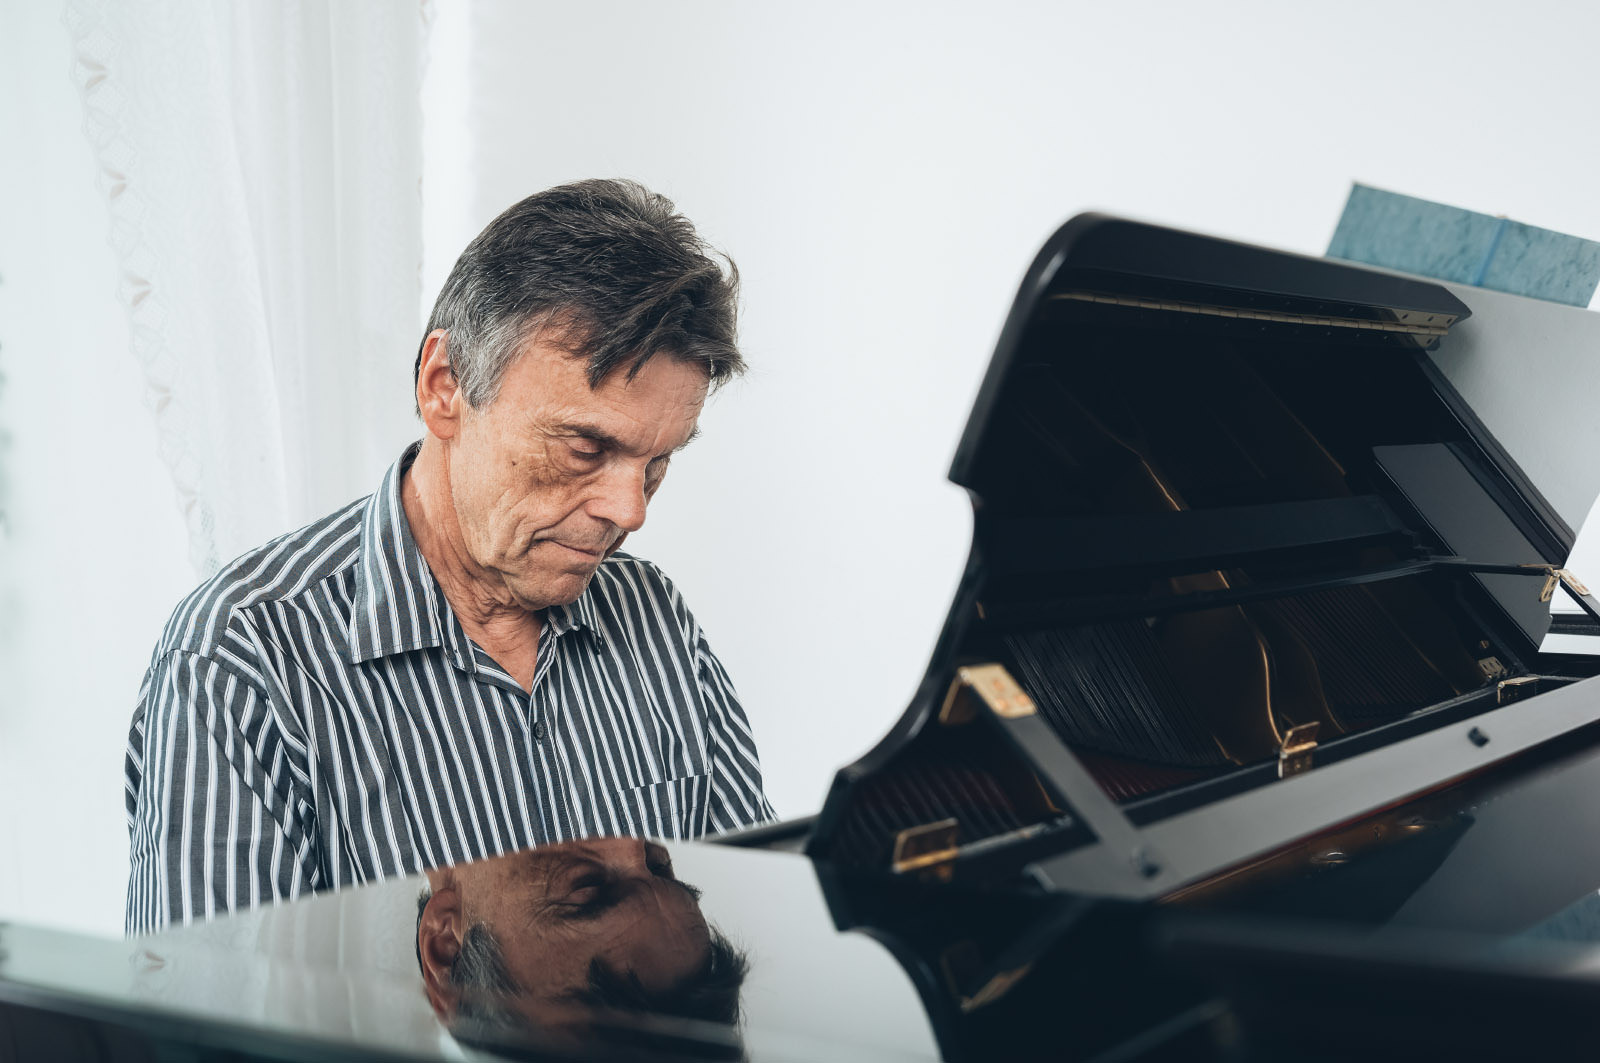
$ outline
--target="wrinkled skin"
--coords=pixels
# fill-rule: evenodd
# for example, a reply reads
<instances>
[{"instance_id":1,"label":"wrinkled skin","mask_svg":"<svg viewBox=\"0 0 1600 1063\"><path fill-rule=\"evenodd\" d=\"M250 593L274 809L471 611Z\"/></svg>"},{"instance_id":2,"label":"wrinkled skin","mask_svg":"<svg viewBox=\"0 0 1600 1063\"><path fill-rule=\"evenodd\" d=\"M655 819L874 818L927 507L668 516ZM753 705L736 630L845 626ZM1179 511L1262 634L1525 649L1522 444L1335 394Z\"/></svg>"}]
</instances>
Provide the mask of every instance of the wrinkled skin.
<instances>
[{"instance_id":1,"label":"wrinkled skin","mask_svg":"<svg viewBox=\"0 0 1600 1063\"><path fill-rule=\"evenodd\" d=\"M447 333L436 331L425 344L416 393L428 435L401 488L405 511L417 544L468 634L527 688L531 683L541 610L577 600L602 561L644 523L648 503L660 486L673 455L693 438L708 389L707 370L665 354L652 358L631 378L619 370L591 389L584 359L545 334L536 334L507 369L498 396L481 410L470 407L449 370Z\"/></svg>"}]
</instances>

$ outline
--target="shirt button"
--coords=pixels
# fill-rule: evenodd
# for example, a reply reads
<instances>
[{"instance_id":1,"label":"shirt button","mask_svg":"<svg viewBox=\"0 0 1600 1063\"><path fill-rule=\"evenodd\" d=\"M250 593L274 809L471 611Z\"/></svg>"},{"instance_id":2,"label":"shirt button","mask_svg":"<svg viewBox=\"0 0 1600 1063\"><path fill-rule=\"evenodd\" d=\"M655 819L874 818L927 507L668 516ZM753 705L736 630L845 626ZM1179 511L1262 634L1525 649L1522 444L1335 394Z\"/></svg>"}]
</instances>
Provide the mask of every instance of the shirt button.
<instances>
[{"instance_id":1,"label":"shirt button","mask_svg":"<svg viewBox=\"0 0 1600 1063\"><path fill-rule=\"evenodd\" d=\"M546 733L546 727L542 720L535 723L533 729L533 736L536 742L541 742L545 739Z\"/></svg>"}]
</instances>

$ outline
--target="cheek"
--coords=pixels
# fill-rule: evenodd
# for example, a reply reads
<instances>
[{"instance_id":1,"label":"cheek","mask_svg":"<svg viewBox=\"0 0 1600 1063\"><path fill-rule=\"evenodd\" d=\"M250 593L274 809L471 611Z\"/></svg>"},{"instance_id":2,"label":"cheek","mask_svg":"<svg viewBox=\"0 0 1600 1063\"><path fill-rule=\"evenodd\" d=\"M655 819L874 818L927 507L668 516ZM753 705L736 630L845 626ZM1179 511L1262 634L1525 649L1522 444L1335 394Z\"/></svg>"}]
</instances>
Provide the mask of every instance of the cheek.
<instances>
[{"instance_id":1,"label":"cheek","mask_svg":"<svg viewBox=\"0 0 1600 1063\"><path fill-rule=\"evenodd\" d=\"M451 470L451 494L456 520L464 536L470 540L480 539L493 498L485 491L485 485L470 466L464 468L458 465Z\"/></svg>"},{"instance_id":2,"label":"cheek","mask_svg":"<svg viewBox=\"0 0 1600 1063\"><path fill-rule=\"evenodd\" d=\"M522 448L493 448L487 453L478 453L460 464L463 506L457 506L464 532L491 553L503 558L525 556L539 536L560 525L581 510L596 477L570 471L560 466L560 453L548 448L531 453Z\"/></svg>"},{"instance_id":3,"label":"cheek","mask_svg":"<svg viewBox=\"0 0 1600 1063\"><path fill-rule=\"evenodd\" d=\"M522 519L518 513L527 497L526 489L514 489L505 482L505 477L484 476L480 470L476 476L471 473L456 479L456 514L463 536L472 552L484 561L496 556L521 553L527 546L518 542Z\"/></svg>"},{"instance_id":4,"label":"cheek","mask_svg":"<svg viewBox=\"0 0 1600 1063\"><path fill-rule=\"evenodd\" d=\"M524 487L514 494L506 494L494 512L492 533L502 553L521 556L537 546L537 541L552 531L570 523L581 510L586 495L580 483L542 484L533 488Z\"/></svg>"}]
</instances>

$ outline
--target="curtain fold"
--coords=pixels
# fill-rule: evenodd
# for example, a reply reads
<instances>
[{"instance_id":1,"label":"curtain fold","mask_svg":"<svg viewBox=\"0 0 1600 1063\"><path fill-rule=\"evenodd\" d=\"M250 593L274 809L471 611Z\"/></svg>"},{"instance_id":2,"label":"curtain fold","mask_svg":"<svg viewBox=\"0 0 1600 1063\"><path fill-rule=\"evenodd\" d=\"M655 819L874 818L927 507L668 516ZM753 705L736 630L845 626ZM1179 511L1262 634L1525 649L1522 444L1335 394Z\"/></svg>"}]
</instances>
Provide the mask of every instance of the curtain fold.
<instances>
[{"instance_id":1,"label":"curtain fold","mask_svg":"<svg viewBox=\"0 0 1600 1063\"><path fill-rule=\"evenodd\" d=\"M188 530L191 562L205 576L236 555L368 492L405 443L421 432L411 413L410 369L417 343L421 241L421 79L425 40L424 11L415 0L216 3L211 0L67 0L64 17L73 41L74 71L107 205L133 349Z\"/></svg>"}]
</instances>

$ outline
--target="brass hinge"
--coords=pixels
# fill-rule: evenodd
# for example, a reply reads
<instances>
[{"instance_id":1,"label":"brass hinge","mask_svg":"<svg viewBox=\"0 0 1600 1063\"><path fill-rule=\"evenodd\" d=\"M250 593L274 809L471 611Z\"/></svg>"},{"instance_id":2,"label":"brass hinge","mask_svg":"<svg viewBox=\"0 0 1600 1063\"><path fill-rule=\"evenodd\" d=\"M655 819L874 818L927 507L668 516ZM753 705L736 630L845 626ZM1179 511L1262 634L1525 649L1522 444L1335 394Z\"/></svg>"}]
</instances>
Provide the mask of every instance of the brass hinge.
<instances>
[{"instance_id":1,"label":"brass hinge","mask_svg":"<svg viewBox=\"0 0 1600 1063\"><path fill-rule=\"evenodd\" d=\"M1509 674L1508 670L1498 658L1493 655L1478 659L1477 664L1486 681L1494 681L1504 678Z\"/></svg>"},{"instance_id":2,"label":"brass hinge","mask_svg":"<svg viewBox=\"0 0 1600 1063\"><path fill-rule=\"evenodd\" d=\"M1426 337L1443 337L1456 319L1455 315L1408 310L1393 311L1386 320L1373 320L1292 313L1137 297L1121 296L1085 291L1073 291L1050 296L1051 300L1068 300L1219 317L1411 334Z\"/></svg>"},{"instance_id":3,"label":"brass hinge","mask_svg":"<svg viewBox=\"0 0 1600 1063\"><path fill-rule=\"evenodd\" d=\"M1279 749L1278 772L1280 778L1303 773L1312 767L1312 754L1317 745L1317 737L1321 722L1313 721L1293 726L1284 736Z\"/></svg>"},{"instance_id":4,"label":"brass hinge","mask_svg":"<svg viewBox=\"0 0 1600 1063\"><path fill-rule=\"evenodd\" d=\"M1497 705L1505 705L1537 692L1538 676L1526 676L1504 680L1497 685Z\"/></svg>"},{"instance_id":5,"label":"brass hinge","mask_svg":"<svg viewBox=\"0 0 1600 1063\"><path fill-rule=\"evenodd\" d=\"M948 878L951 870L948 865L958 854L957 838L960 825L956 819L951 818L899 831L896 837L892 858L892 869L897 875L930 868L941 876Z\"/></svg>"},{"instance_id":6,"label":"brass hinge","mask_svg":"<svg viewBox=\"0 0 1600 1063\"><path fill-rule=\"evenodd\" d=\"M1547 574L1540 593L1540 602L1551 602L1558 586L1564 584L1577 596L1584 597L1589 595L1589 589L1568 570L1554 565L1544 564L1529 564L1522 567L1542 570Z\"/></svg>"},{"instance_id":7,"label":"brass hinge","mask_svg":"<svg viewBox=\"0 0 1600 1063\"><path fill-rule=\"evenodd\" d=\"M992 663L959 668L943 702L938 718L941 724L956 725L968 722L976 715L973 695L999 717L1010 719L1028 716L1037 712L1034 701L1002 665Z\"/></svg>"}]
</instances>

